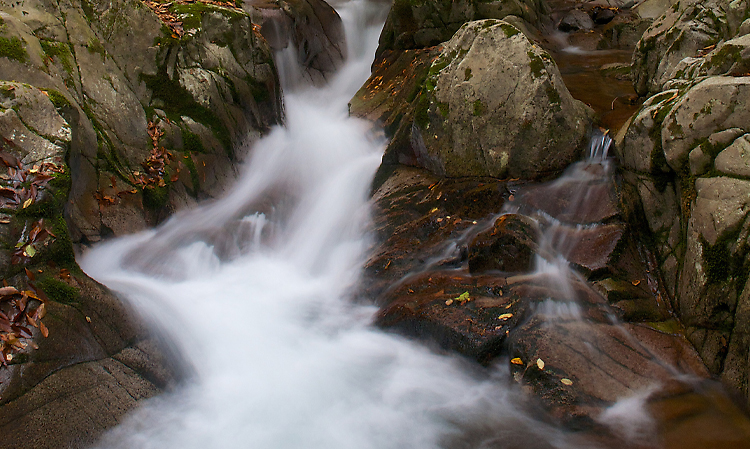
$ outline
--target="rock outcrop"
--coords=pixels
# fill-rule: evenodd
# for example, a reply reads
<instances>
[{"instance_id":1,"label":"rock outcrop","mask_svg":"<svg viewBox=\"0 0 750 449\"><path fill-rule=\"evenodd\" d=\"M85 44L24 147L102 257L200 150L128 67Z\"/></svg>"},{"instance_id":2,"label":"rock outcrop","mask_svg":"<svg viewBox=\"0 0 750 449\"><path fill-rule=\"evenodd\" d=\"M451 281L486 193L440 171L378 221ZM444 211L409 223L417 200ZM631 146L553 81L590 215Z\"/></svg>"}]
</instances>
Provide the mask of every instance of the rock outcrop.
<instances>
[{"instance_id":1,"label":"rock outcrop","mask_svg":"<svg viewBox=\"0 0 750 449\"><path fill-rule=\"evenodd\" d=\"M750 340L747 327L747 314L750 291L747 274L750 270L747 236L750 223L747 212L750 187L746 177L748 162L746 153L750 116L744 106L750 99L750 77L747 70L746 40L741 19L749 12L745 2L707 2L681 2L656 21L640 43L633 61L636 87L642 93L655 92L618 136L617 147L623 166L634 215L646 221L652 234L666 286L691 341L712 373L749 398L748 380L750 376Z\"/></svg>"},{"instance_id":2,"label":"rock outcrop","mask_svg":"<svg viewBox=\"0 0 750 449\"><path fill-rule=\"evenodd\" d=\"M186 373L177 356L138 317L105 288L86 276L76 264L74 249L109 236L134 232L165 219L171 212L203 198L219 195L235 175L235 165L250 144L283 118L279 82L269 45L250 16L261 18L259 11L198 2L82 1L0 3L0 161L2 205L0 223L0 277L9 284L2 296L2 365L0 369L0 422L4 447L85 447L144 399L175 386ZM36 314L26 319L18 304L33 306ZM4 319L22 320L23 327L8 328ZM310 65L326 71L325 62ZM335 28L337 16L327 24Z\"/></svg>"}]
</instances>

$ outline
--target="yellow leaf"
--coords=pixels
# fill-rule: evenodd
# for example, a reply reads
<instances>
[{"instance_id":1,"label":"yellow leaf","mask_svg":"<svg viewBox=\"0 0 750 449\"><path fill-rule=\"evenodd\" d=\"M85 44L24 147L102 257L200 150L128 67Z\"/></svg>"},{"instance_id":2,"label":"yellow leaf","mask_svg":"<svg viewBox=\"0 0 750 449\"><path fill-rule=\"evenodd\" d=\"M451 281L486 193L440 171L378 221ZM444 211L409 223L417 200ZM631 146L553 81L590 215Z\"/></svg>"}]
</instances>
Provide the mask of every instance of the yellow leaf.
<instances>
[{"instance_id":1,"label":"yellow leaf","mask_svg":"<svg viewBox=\"0 0 750 449\"><path fill-rule=\"evenodd\" d=\"M512 317L514 315L511 313L504 313L499 316L498 319L502 320L506 320Z\"/></svg>"},{"instance_id":2,"label":"yellow leaf","mask_svg":"<svg viewBox=\"0 0 750 449\"><path fill-rule=\"evenodd\" d=\"M545 365L545 364L542 359L538 358L536 362L537 366L540 370L543 370Z\"/></svg>"},{"instance_id":3,"label":"yellow leaf","mask_svg":"<svg viewBox=\"0 0 750 449\"><path fill-rule=\"evenodd\" d=\"M448 299L450 300L445 301L445 304L448 306L452 305L454 301L452 299Z\"/></svg>"},{"instance_id":4,"label":"yellow leaf","mask_svg":"<svg viewBox=\"0 0 750 449\"><path fill-rule=\"evenodd\" d=\"M571 386L573 383L570 379L566 378L562 378L561 381L561 383L567 386Z\"/></svg>"},{"instance_id":5,"label":"yellow leaf","mask_svg":"<svg viewBox=\"0 0 750 449\"><path fill-rule=\"evenodd\" d=\"M456 301L463 302L470 301L470 295L468 291L467 291L463 293L456 298L455 299Z\"/></svg>"},{"instance_id":6,"label":"yellow leaf","mask_svg":"<svg viewBox=\"0 0 750 449\"><path fill-rule=\"evenodd\" d=\"M33 202L33 198L28 198L23 204L22 208L24 209L30 206Z\"/></svg>"},{"instance_id":7,"label":"yellow leaf","mask_svg":"<svg viewBox=\"0 0 750 449\"><path fill-rule=\"evenodd\" d=\"M521 358L520 358L517 357L510 360L511 363L517 365L523 365L523 362Z\"/></svg>"}]
</instances>

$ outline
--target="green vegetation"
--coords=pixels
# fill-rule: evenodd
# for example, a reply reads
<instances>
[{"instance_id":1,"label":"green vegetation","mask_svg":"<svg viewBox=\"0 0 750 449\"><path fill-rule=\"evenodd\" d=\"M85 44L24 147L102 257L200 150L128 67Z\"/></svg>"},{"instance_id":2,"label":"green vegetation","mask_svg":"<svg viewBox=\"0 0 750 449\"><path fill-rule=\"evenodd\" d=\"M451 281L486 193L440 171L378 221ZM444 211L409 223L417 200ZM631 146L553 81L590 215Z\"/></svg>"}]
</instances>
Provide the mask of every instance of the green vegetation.
<instances>
[{"instance_id":1,"label":"green vegetation","mask_svg":"<svg viewBox=\"0 0 750 449\"><path fill-rule=\"evenodd\" d=\"M46 92L48 97L54 106L58 109L69 107L71 107L71 103L69 102L67 98L58 91L53 89L48 89L44 92Z\"/></svg>"},{"instance_id":2,"label":"green vegetation","mask_svg":"<svg viewBox=\"0 0 750 449\"><path fill-rule=\"evenodd\" d=\"M529 67L533 76L536 78L540 78L546 70L546 67L542 58L536 54L531 50L526 53L529 58Z\"/></svg>"},{"instance_id":3,"label":"green vegetation","mask_svg":"<svg viewBox=\"0 0 750 449\"><path fill-rule=\"evenodd\" d=\"M506 38L510 38L516 35L521 33L521 31L517 28L509 24L508 24L503 23L501 27L506 37Z\"/></svg>"},{"instance_id":4,"label":"green vegetation","mask_svg":"<svg viewBox=\"0 0 750 449\"><path fill-rule=\"evenodd\" d=\"M4 57L24 63L28 60L28 54L25 49L21 40L18 37L14 36L9 39L4 37L0 37L0 57Z\"/></svg>"},{"instance_id":5,"label":"green vegetation","mask_svg":"<svg viewBox=\"0 0 750 449\"><path fill-rule=\"evenodd\" d=\"M208 127L222 144L230 158L232 149L229 131L213 112L196 102L191 94L181 85L177 79L171 79L166 72L166 68L162 67L156 75L140 75L142 79L153 93L153 97L164 102L163 109L172 120L180 122L180 116L188 116Z\"/></svg>"},{"instance_id":6,"label":"green vegetation","mask_svg":"<svg viewBox=\"0 0 750 449\"><path fill-rule=\"evenodd\" d=\"M106 51L104 47L100 41L96 38L92 36L87 43L87 48L88 52L93 54L95 53L100 55L103 62L106 56Z\"/></svg>"},{"instance_id":7,"label":"green vegetation","mask_svg":"<svg viewBox=\"0 0 750 449\"><path fill-rule=\"evenodd\" d=\"M52 300L61 303L70 305L79 302L80 294L78 290L64 282L63 282L52 277L45 277L37 282L37 286Z\"/></svg>"},{"instance_id":8,"label":"green vegetation","mask_svg":"<svg viewBox=\"0 0 750 449\"><path fill-rule=\"evenodd\" d=\"M47 58L52 59L57 58L65 71L71 73L74 71L73 58L71 50L68 44L56 41L40 39L40 44L44 53Z\"/></svg>"},{"instance_id":9,"label":"green vegetation","mask_svg":"<svg viewBox=\"0 0 750 449\"><path fill-rule=\"evenodd\" d=\"M486 111L486 106L480 101L482 100L475 100L473 104L473 115L478 117L479 116L483 115Z\"/></svg>"}]
</instances>

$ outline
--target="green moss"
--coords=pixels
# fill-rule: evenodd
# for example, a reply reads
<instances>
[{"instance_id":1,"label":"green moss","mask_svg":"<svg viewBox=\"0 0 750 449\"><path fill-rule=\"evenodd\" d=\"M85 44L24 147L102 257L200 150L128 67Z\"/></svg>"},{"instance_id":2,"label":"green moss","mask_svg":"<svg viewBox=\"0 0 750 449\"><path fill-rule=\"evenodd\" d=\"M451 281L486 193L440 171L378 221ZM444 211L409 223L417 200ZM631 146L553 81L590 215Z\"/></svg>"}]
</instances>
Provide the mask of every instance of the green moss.
<instances>
[{"instance_id":1,"label":"green moss","mask_svg":"<svg viewBox=\"0 0 750 449\"><path fill-rule=\"evenodd\" d=\"M561 98L559 93L551 82L546 86L546 93L549 99L551 105L555 105L559 110L561 102Z\"/></svg>"},{"instance_id":2,"label":"green moss","mask_svg":"<svg viewBox=\"0 0 750 449\"><path fill-rule=\"evenodd\" d=\"M473 104L473 115L478 117L479 116L483 115L486 111L486 106L480 101L482 100L475 100Z\"/></svg>"},{"instance_id":3,"label":"green moss","mask_svg":"<svg viewBox=\"0 0 750 449\"><path fill-rule=\"evenodd\" d=\"M52 300L64 304L74 304L79 302L80 296L79 290L63 282L52 277L45 277L37 282L37 286Z\"/></svg>"},{"instance_id":4,"label":"green moss","mask_svg":"<svg viewBox=\"0 0 750 449\"><path fill-rule=\"evenodd\" d=\"M191 94L185 88L181 86L178 80L169 78L166 72L166 68L162 67L156 75L148 75L142 74L141 78L153 94L153 98L162 100L165 104L162 108L172 120L179 121L181 116L188 116L208 127L222 144L229 157L232 158L232 147L229 132L225 125L207 108L197 103Z\"/></svg>"},{"instance_id":5,"label":"green moss","mask_svg":"<svg viewBox=\"0 0 750 449\"><path fill-rule=\"evenodd\" d=\"M515 27L509 24L502 24L501 27L506 37L509 38L521 33L521 31Z\"/></svg>"},{"instance_id":6,"label":"green moss","mask_svg":"<svg viewBox=\"0 0 750 449\"><path fill-rule=\"evenodd\" d=\"M95 54L99 54L104 62L106 55L106 51L104 47L100 41L97 38L93 37L88 41L86 46L89 53Z\"/></svg>"},{"instance_id":7,"label":"green moss","mask_svg":"<svg viewBox=\"0 0 750 449\"><path fill-rule=\"evenodd\" d=\"M4 57L24 63L28 60L28 54L25 49L21 40L18 37L14 36L9 39L4 37L0 37L0 57Z\"/></svg>"},{"instance_id":8,"label":"green moss","mask_svg":"<svg viewBox=\"0 0 750 449\"><path fill-rule=\"evenodd\" d=\"M182 129L183 147L186 152L193 152L204 153L206 152L205 148L198 135L194 134L190 130L186 129Z\"/></svg>"},{"instance_id":9,"label":"green moss","mask_svg":"<svg viewBox=\"0 0 750 449\"><path fill-rule=\"evenodd\" d=\"M533 51L530 50L526 53L529 58L529 67L533 76L536 78L540 78L546 70L546 68L543 60L540 56L536 55Z\"/></svg>"},{"instance_id":10,"label":"green moss","mask_svg":"<svg viewBox=\"0 0 750 449\"><path fill-rule=\"evenodd\" d=\"M230 20L245 17L246 15L235 10L199 2L185 4L173 4L170 10L176 14L183 23L183 28L186 30L201 28L203 16L206 12L217 12L229 18ZM227 40L223 42L216 41L215 43L224 46L228 44Z\"/></svg>"},{"instance_id":11,"label":"green moss","mask_svg":"<svg viewBox=\"0 0 750 449\"><path fill-rule=\"evenodd\" d=\"M731 254L725 241L719 241L713 245L709 245L707 241L701 236L700 241L703 248L703 263L705 272L708 278L708 282L712 284L722 282L728 279L730 272L730 262Z\"/></svg>"},{"instance_id":12,"label":"green moss","mask_svg":"<svg viewBox=\"0 0 750 449\"><path fill-rule=\"evenodd\" d=\"M428 113L430 104L430 102L428 98L429 94L422 94L417 101L414 113L414 119L416 124L422 128L426 128L429 123L429 117Z\"/></svg>"},{"instance_id":13,"label":"green moss","mask_svg":"<svg viewBox=\"0 0 750 449\"><path fill-rule=\"evenodd\" d=\"M200 181L196 166L190 154L186 154L184 157L184 162L188 169L189 170L192 184L192 190L193 196L197 196L197 194L200 188Z\"/></svg>"},{"instance_id":14,"label":"green moss","mask_svg":"<svg viewBox=\"0 0 750 449\"><path fill-rule=\"evenodd\" d=\"M67 98L58 91L53 89L47 89L45 91L48 97L54 106L58 109L69 107L71 107L71 103L69 102Z\"/></svg>"},{"instance_id":15,"label":"green moss","mask_svg":"<svg viewBox=\"0 0 750 449\"><path fill-rule=\"evenodd\" d=\"M162 209L167 205L169 198L169 186L162 187L144 188L143 190L143 203L144 207L153 211L158 211Z\"/></svg>"},{"instance_id":16,"label":"green moss","mask_svg":"<svg viewBox=\"0 0 750 449\"><path fill-rule=\"evenodd\" d=\"M473 77L471 68L466 68L464 74L464 81L468 81Z\"/></svg>"}]
</instances>

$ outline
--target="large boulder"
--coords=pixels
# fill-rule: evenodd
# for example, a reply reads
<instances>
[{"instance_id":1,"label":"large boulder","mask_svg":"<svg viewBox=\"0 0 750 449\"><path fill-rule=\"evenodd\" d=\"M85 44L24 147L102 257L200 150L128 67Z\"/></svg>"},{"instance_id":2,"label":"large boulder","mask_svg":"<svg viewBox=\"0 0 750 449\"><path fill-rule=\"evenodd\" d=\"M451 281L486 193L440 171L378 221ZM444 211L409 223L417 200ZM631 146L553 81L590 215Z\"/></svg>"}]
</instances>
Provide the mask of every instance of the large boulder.
<instances>
[{"instance_id":1,"label":"large boulder","mask_svg":"<svg viewBox=\"0 0 750 449\"><path fill-rule=\"evenodd\" d=\"M592 113L584 104L572 98L549 54L531 42L519 29L504 21L484 20L464 25L431 62L406 113L402 116L383 160L384 165L403 163L424 167L436 174L450 177L471 176L512 177L532 179L556 174L579 157L590 130ZM357 95L368 95L367 86Z\"/></svg>"}]
</instances>

